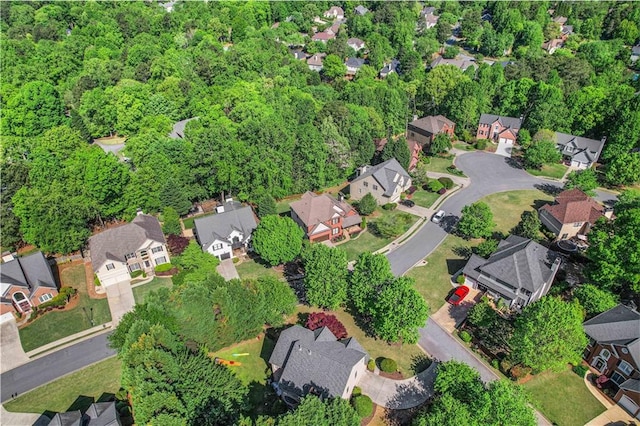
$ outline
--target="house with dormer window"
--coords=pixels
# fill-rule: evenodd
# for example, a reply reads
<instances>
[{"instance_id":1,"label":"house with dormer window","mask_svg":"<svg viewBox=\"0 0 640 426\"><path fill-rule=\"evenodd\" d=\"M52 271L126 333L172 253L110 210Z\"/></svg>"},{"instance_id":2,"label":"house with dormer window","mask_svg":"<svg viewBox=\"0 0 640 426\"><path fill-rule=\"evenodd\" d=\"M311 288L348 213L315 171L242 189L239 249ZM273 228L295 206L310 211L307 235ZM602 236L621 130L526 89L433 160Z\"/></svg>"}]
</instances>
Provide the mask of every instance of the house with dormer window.
<instances>
[{"instance_id":1,"label":"house with dormer window","mask_svg":"<svg viewBox=\"0 0 640 426\"><path fill-rule=\"evenodd\" d=\"M477 139L488 139L494 142L505 143L511 145L516 144L517 136L522 124L522 120L518 118L501 116L489 114L482 114L480 118L476 136Z\"/></svg>"},{"instance_id":2,"label":"house with dormer window","mask_svg":"<svg viewBox=\"0 0 640 426\"><path fill-rule=\"evenodd\" d=\"M0 314L11 312L17 312L21 314L27 314L35 307L50 300L58 294L58 289L49 263L41 251L22 257L17 257L11 254L3 257L3 262L0 268Z\"/></svg>"},{"instance_id":3,"label":"house with dormer window","mask_svg":"<svg viewBox=\"0 0 640 426\"><path fill-rule=\"evenodd\" d=\"M373 166L363 166L358 169L358 175L350 184L350 190L351 198L355 200L361 200L368 192L374 197L379 205L383 205L389 203L395 203L399 201L401 193L405 191L411 187L411 178L407 172L394 157L380 164Z\"/></svg>"},{"instance_id":4,"label":"house with dormer window","mask_svg":"<svg viewBox=\"0 0 640 426\"><path fill-rule=\"evenodd\" d=\"M591 139L572 135L559 132L555 132L555 136L557 147L562 154L565 162L573 168L584 169L591 167L597 161L606 141L605 136L600 140Z\"/></svg>"},{"instance_id":5,"label":"house with dormer window","mask_svg":"<svg viewBox=\"0 0 640 426\"><path fill-rule=\"evenodd\" d=\"M290 204L291 210L291 217L304 231L310 242L316 242L336 239L342 237L345 231L355 230L360 231L360 224L362 219L353 207L344 201L338 200L328 194L323 194L319 195L312 192L306 192L301 199Z\"/></svg>"}]
</instances>

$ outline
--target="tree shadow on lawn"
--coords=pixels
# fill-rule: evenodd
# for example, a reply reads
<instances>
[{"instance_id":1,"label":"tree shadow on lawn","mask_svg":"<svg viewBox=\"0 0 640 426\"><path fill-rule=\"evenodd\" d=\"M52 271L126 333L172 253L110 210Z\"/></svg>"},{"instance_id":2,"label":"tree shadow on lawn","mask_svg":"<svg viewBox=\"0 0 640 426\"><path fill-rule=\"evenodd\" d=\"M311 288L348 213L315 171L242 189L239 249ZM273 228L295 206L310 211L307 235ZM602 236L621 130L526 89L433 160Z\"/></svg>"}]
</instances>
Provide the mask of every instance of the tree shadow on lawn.
<instances>
[{"instance_id":1,"label":"tree shadow on lawn","mask_svg":"<svg viewBox=\"0 0 640 426\"><path fill-rule=\"evenodd\" d=\"M539 190L548 195L554 196L554 197L559 194L562 190L562 187L556 184L548 183L542 183L540 184L535 184L534 187L535 188Z\"/></svg>"},{"instance_id":2,"label":"tree shadow on lawn","mask_svg":"<svg viewBox=\"0 0 640 426\"><path fill-rule=\"evenodd\" d=\"M538 200L534 200L532 205L531 206L533 209L537 211L538 210L544 205L552 203L551 201L547 200L540 200L536 199Z\"/></svg>"},{"instance_id":3,"label":"tree shadow on lawn","mask_svg":"<svg viewBox=\"0 0 640 426\"><path fill-rule=\"evenodd\" d=\"M450 276L452 276L455 274L466 265L467 261L466 259L448 259L446 260L447 266L447 271Z\"/></svg>"}]
</instances>

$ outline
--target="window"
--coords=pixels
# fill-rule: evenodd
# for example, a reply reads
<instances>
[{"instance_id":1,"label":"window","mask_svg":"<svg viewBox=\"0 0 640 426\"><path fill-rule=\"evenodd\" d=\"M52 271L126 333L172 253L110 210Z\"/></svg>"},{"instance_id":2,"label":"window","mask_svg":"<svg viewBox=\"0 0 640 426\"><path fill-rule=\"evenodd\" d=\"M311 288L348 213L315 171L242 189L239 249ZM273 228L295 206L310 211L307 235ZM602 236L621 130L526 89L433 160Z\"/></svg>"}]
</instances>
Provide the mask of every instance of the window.
<instances>
[{"instance_id":1,"label":"window","mask_svg":"<svg viewBox=\"0 0 640 426\"><path fill-rule=\"evenodd\" d=\"M378 190L378 186L377 185L373 185L373 190Z\"/></svg>"},{"instance_id":2,"label":"window","mask_svg":"<svg viewBox=\"0 0 640 426\"><path fill-rule=\"evenodd\" d=\"M368 185L368 182L364 181L366 182L363 182L363 186L366 187L368 187L369 183Z\"/></svg>"},{"instance_id":3,"label":"window","mask_svg":"<svg viewBox=\"0 0 640 426\"><path fill-rule=\"evenodd\" d=\"M166 257L164 256L155 259L155 264L158 265L162 264L167 263Z\"/></svg>"},{"instance_id":4,"label":"window","mask_svg":"<svg viewBox=\"0 0 640 426\"><path fill-rule=\"evenodd\" d=\"M125 255L125 260L128 260L136 257L136 254L134 253L130 253Z\"/></svg>"},{"instance_id":5,"label":"window","mask_svg":"<svg viewBox=\"0 0 640 426\"><path fill-rule=\"evenodd\" d=\"M604 360L609 360L609 359L611 355L610 351L606 349L602 349L600 355Z\"/></svg>"},{"instance_id":6,"label":"window","mask_svg":"<svg viewBox=\"0 0 640 426\"><path fill-rule=\"evenodd\" d=\"M568 234L566 233L562 235L561 239L566 239L568 236Z\"/></svg>"},{"instance_id":7,"label":"window","mask_svg":"<svg viewBox=\"0 0 640 426\"><path fill-rule=\"evenodd\" d=\"M633 367L627 362L623 360L622 360L618 366L618 369L622 372L627 376L631 376L633 372Z\"/></svg>"},{"instance_id":8,"label":"window","mask_svg":"<svg viewBox=\"0 0 640 426\"><path fill-rule=\"evenodd\" d=\"M566 146L565 149L568 152L573 152L573 147L569 146Z\"/></svg>"},{"instance_id":9,"label":"window","mask_svg":"<svg viewBox=\"0 0 640 426\"><path fill-rule=\"evenodd\" d=\"M131 272L138 270L142 269L141 268L139 263L137 263L130 265L129 268Z\"/></svg>"},{"instance_id":10,"label":"window","mask_svg":"<svg viewBox=\"0 0 640 426\"><path fill-rule=\"evenodd\" d=\"M412 130L410 133L411 138L412 137L416 136L415 135L415 134Z\"/></svg>"},{"instance_id":11,"label":"window","mask_svg":"<svg viewBox=\"0 0 640 426\"><path fill-rule=\"evenodd\" d=\"M581 226L582 224L582 222L576 222L575 224L574 222L574 227L576 227L576 228Z\"/></svg>"},{"instance_id":12,"label":"window","mask_svg":"<svg viewBox=\"0 0 640 426\"><path fill-rule=\"evenodd\" d=\"M159 247L155 247L151 249L151 252L154 253L162 252L163 251L163 247L161 246L157 246Z\"/></svg>"},{"instance_id":13,"label":"window","mask_svg":"<svg viewBox=\"0 0 640 426\"><path fill-rule=\"evenodd\" d=\"M115 265L112 263L108 264L106 266L107 271L115 269Z\"/></svg>"},{"instance_id":14,"label":"window","mask_svg":"<svg viewBox=\"0 0 640 426\"><path fill-rule=\"evenodd\" d=\"M141 252L140 250L140 255L142 258L146 258L148 256L148 252L146 250L142 250Z\"/></svg>"},{"instance_id":15,"label":"window","mask_svg":"<svg viewBox=\"0 0 640 426\"><path fill-rule=\"evenodd\" d=\"M611 378L609 378L619 386L625 381L625 378L617 372L614 372L611 376Z\"/></svg>"},{"instance_id":16,"label":"window","mask_svg":"<svg viewBox=\"0 0 640 426\"><path fill-rule=\"evenodd\" d=\"M335 235L339 233L339 228L333 228L332 230L332 234Z\"/></svg>"},{"instance_id":17,"label":"window","mask_svg":"<svg viewBox=\"0 0 640 426\"><path fill-rule=\"evenodd\" d=\"M39 297L40 304L41 303L43 303L47 301L52 299L53 297L52 295L47 293Z\"/></svg>"},{"instance_id":18,"label":"window","mask_svg":"<svg viewBox=\"0 0 640 426\"><path fill-rule=\"evenodd\" d=\"M223 248L223 244L221 243L217 243L213 245L213 249L214 251L219 250Z\"/></svg>"},{"instance_id":19,"label":"window","mask_svg":"<svg viewBox=\"0 0 640 426\"><path fill-rule=\"evenodd\" d=\"M339 220L339 218L335 218L333 219L332 220L332 224L334 225L338 224Z\"/></svg>"}]
</instances>

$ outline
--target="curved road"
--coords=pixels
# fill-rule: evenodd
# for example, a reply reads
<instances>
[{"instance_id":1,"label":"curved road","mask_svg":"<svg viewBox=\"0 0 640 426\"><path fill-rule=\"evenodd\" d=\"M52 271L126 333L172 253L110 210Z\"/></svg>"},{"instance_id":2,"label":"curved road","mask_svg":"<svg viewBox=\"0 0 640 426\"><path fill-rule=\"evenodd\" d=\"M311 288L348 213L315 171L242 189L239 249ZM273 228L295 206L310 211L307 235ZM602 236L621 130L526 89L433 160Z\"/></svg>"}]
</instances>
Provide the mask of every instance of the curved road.
<instances>
[{"instance_id":1,"label":"curved road","mask_svg":"<svg viewBox=\"0 0 640 426\"><path fill-rule=\"evenodd\" d=\"M558 182L535 177L514 165L512 159L481 151L460 154L454 163L470 178L471 183L448 198L439 208L447 211L447 216L440 225L428 222L421 228L406 242L387 254L393 273L397 276L402 275L430 254L445 238L452 227L457 221L463 207L491 194L507 191L517 190L562 188L562 184ZM615 196L609 193L597 191L596 199L602 202L615 202Z\"/></svg>"}]
</instances>

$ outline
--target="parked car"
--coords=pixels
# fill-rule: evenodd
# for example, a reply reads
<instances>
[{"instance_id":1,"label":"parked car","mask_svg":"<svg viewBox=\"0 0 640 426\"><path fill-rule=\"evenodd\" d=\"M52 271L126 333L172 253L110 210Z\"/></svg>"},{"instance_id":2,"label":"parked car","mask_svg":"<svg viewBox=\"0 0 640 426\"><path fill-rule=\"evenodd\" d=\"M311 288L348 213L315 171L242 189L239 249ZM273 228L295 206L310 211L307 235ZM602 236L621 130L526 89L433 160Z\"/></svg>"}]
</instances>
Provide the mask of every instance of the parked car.
<instances>
[{"instance_id":1,"label":"parked car","mask_svg":"<svg viewBox=\"0 0 640 426\"><path fill-rule=\"evenodd\" d=\"M407 207L413 207L415 204L416 203L411 200L406 199L401 201L401 204L405 205Z\"/></svg>"},{"instance_id":2,"label":"parked car","mask_svg":"<svg viewBox=\"0 0 640 426\"><path fill-rule=\"evenodd\" d=\"M446 214L444 210L439 210L432 218L432 222L436 223L436 224L440 223L445 216Z\"/></svg>"},{"instance_id":3,"label":"parked car","mask_svg":"<svg viewBox=\"0 0 640 426\"><path fill-rule=\"evenodd\" d=\"M463 285L458 287L455 290L448 300L449 303L455 306L459 305L469 293L469 287Z\"/></svg>"}]
</instances>

